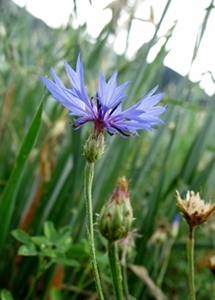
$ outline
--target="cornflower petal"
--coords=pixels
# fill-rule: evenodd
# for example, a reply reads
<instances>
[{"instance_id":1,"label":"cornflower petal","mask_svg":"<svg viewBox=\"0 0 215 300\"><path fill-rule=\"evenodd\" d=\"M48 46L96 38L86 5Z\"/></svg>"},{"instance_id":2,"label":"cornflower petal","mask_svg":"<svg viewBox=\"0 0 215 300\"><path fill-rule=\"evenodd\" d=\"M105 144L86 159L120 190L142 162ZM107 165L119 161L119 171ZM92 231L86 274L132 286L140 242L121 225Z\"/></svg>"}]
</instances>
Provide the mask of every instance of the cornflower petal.
<instances>
[{"instance_id":1,"label":"cornflower petal","mask_svg":"<svg viewBox=\"0 0 215 300\"><path fill-rule=\"evenodd\" d=\"M64 84L62 82L53 69L52 67L50 70L53 78L55 82L57 85L58 86L62 88L65 88Z\"/></svg>"},{"instance_id":2,"label":"cornflower petal","mask_svg":"<svg viewBox=\"0 0 215 300\"><path fill-rule=\"evenodd\" d=\"M84 101L86 105L89 105L89 102L85 87L84 75L84 71L82 62L80 60L80 54L79 54L76 66L76 72L72 69L68 63L64 60L64 64L67 74L69 80L74 92Z\"/></svg>"},{"instance_id":3,"label":"cornflower petal","mask_svg":"<svg viewBox=\"0 0 215 300\"><path fill-rule=\"evenodd\" d=\"M60 102L64 107L71 111L71 114L74 115L87 114L84 103L80 101L76 101L79 100L75 97L72 97L65 88L60 88L62 87L58 85L53 82L49 79L42 76L41 75L40 79L51 93L53 97L54 98Z\"/></svg>"},{"instance_id":4,"label":"cornflower petal","mask_svg":"<svg viewBox=\"0 0 215 300\"><path fill-rule=\"evenodd\" d=\"M104 77L105 76L101 73L100 75L98 89L98 98L100 102L103 106L103 109L106 111L112 107L116 105L127 97L126 95L122 95L130 82L127 82L117 87L117 82L116 80L119 72L115 71L109 80L107 84Z\"/></svg>"},{"instance_id":5,"label":"cornflower petal","mask_svg":"<svg viewBox=\"0 0 215 300\"><path fill-rule=\"evenodd\" d=\"M135 104L124 111L122 111L122 102L127 96L123 94L130 82L117 86L117 81L118 73L116 70L107 82L106 81L104 75L100 72L98 87L96 96L91 98L88 97L86 90L84 78L84 69L79 54L76 65L76 71L74 71L68 63L64 59L64 64L71 88L66 88L63 83L51 67L51 73L54 81L42 76L40 77L42 81L54 98L70 111L70 115L79 117L75 119L73 125L76 130L88 122L94 122L94 131L100 132L105 129L110 135L119 134L124 137L138 134L137 130L141 129L149 131L153 129L152 126L164 122L157 117L166 110L166 107L154 106L163 98L164 94L162 93L154 95L154 94L158 87L153 88L149 93Z\"/></svg>"}]
</instances>

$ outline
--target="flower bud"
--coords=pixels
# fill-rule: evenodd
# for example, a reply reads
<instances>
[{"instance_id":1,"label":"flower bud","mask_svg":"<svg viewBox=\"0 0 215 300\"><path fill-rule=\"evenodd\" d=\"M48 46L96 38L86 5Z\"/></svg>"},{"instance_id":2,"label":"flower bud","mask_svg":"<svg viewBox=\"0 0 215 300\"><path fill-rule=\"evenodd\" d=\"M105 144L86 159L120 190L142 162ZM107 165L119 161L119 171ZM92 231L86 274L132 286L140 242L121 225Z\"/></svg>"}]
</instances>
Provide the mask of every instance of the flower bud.
<instances>
[{"instance_id":1,"label":"flower bud","mask_svg":"<svg viewBox=\"0 0 215 300\"><path fill-rule=\"evenodd\" d=\"M179 231L180 219L180 215L178 214L176 214L173 219L172 224L170 231L170 236L175 239L177 236Z\"/></svg>"},{"instance_id":2,"label":"flower bud","mask_svg":"<svg viewBox=\"0 0 215 300\"><path fill-rule=\"evenodd\" d=\"M133 218L133 213L132 208L130 202L128 190L127 191L128 186L128 182L125 177L123 177L118 179L118 186L109 200L103 207L99 216L98 221L98 226L101 233L104 237L110 241L116 241L121 239L126 236L131 229L132 222Z\"/></svg>"},{"instance_id":3,"label":"flower bud","mask_svg":"<svg viewBox=\"0 0 215 300\"><path fill-rule=\"evenodd\" d=\"M105 145L104 138L104 134L105 133L101 132L97 134L94 134L94 131L89 137L85 144L84 149L84 153L86 160L90 163L94 163L99 160L104 152Z\"/></svg>"}]
</instances>

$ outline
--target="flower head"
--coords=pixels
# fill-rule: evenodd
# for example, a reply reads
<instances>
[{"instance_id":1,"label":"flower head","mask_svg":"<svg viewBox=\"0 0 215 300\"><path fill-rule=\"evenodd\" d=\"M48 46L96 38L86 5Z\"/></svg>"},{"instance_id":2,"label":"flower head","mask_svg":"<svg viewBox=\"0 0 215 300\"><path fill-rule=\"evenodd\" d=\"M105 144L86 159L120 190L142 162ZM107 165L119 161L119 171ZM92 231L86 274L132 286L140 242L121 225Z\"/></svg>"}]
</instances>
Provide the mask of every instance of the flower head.
<instances>
[{"instance_id":1,"label":"flower head","mask_svg":"<svg viewBox=\"0 0 215 300\"><path fill-rule=\"evenodd\" d=\"M182 211L185 218L187 222L190 227L194 227L199 225L203 223L212 215L215 210L215 204L207 203L203 201L200 197L199 193L196 194L192 191L188 191L186 195L186 199L182 200L178 191L176 191L177 204Z\"/></svg>"},{"instance_id":2,"label":"flower head","mask_svg":"<svg viewBox=\"0 0 215 300\"><path fill-rule=\"evenodd\" d=\"M71 87L68 90L52 68L51 71L54 81L42 76L40 78L55 99L57 100L70 111L70 115L79 117L74 120L73 127L77 129L87 122L94 122L94 131L99 134L105 130L111 135L119 133L121 136L126 137L132 135L138 135L137 131L138 129L151 130L153 125L159 123L163 123L163 121L157 117L167 109L165 107L155 106L163 97L163 93L159 94L153 95L157 89L157 86L153 89L144 97L138 102L127 110L123 111L122 110L121 102L127 97L124 92L130 82L127 82L121 85L117 86L117 78L118 74L116 70L107 83L102 73L100 76L96 96L89 98L87 94L85 86L83 65L79 55L77 60L76 71L73 70L68 63L64 59L64 64Z\"/></svg>"},{"instance_id":3,"label":"flower head","mask_svg":"<svg viewBox=\"0 0 215 300\"><path fill-rule=\"evenodd\" d=\"M161 222L151 237L148 241L147 244L148 247L154 244L160 245L164 244L167 238L167 234L169 227L168 229L169 225L165 222Z\"/></svg>"},{"instance_id":4,"label":"flower head","mask_svg":"<svg viewBox=\"0 0 215 300\"><path fill-rule=\"evenodd\" d=\"M101 233L104 237L110 241L116 241L121 239L125 237L131 229L133 218L133 213L131 205L129 196L128 187L129 182L124 177L118 179L118 183L116 189L107 203L102 207L98 220L98 227Z\"/></svg>"}]
</instances>

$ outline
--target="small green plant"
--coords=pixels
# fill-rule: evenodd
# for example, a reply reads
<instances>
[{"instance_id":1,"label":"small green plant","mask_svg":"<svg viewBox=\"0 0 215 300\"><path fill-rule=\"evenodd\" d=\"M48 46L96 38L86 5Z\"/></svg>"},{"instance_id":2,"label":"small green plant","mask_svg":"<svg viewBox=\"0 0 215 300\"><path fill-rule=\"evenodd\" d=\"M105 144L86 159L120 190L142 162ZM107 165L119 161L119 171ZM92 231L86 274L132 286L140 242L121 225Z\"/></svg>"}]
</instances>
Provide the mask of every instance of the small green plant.
<instances>
[{"instance_id":1,"label":"small green plant","mask_svg":"<svg viewBox=\"0 0 215 300\"><path fill-rule=\"evenodd\" d=\"M12 236L22 243L18 250L18 254L22 256L36 256L39 258L39 262L36 275L34 281L29 290L26 300L30 298L34 290L35 285L37 281L46 270L54 264L61 264L66 266L75 267L79 267L80 263L76 260L68 257L67 253L70 248L72 243L71 232L71 226L66 226L57 231L53 223L54 222L46 221L43 228L44 235L36 236L31 236L23 230L17 229L12 231Z\"/></svg>"}]
</instances>

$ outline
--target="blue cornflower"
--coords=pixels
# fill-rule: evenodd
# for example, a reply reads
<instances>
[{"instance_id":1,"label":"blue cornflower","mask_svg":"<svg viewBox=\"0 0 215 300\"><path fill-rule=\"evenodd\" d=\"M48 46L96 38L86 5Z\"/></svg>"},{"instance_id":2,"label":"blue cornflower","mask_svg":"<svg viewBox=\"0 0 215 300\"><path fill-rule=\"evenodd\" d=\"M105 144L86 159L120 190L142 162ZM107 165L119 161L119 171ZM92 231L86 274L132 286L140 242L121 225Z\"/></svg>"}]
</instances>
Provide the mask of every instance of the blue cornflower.
<instances>
[{"instance_id":1,"label":"blue cornflower","mask_svg":"<svg viewBox=\"0 0 215 300\"><path fill-rule=\"evenodd\" d=\"M122 109L121 103L127 97L124 92L130 82L117 86L117 79L118 73L116 70L107 83L102 73L100 74L97 92L95 97L88 98L85 86L83 65L79 55L77 60L76 71L73 70L68 63L64 59L64 64L71 87L70 89L66 88L60 79L51 67L51 71L54 81L51 80L42 76L40 78L55 99L59 101L63 106L70 110L70 115L77 116L78 118L74 120L73 127L77 129L87 122L93 122L95 132L99 133L106 129L109 134L112 135L119 133L121 136L125 137L133 135L138 135L137 130L141 129L149 131L152 130L152 126L155 124L164 122L157 117L167 109L165 107L155 106L162 98L164 94L162 93L153 95L157 89L157 86L138 102L134 105L123 112Z\"/></svg>"}]
</instances>

